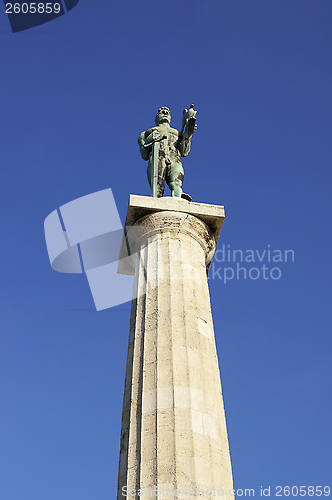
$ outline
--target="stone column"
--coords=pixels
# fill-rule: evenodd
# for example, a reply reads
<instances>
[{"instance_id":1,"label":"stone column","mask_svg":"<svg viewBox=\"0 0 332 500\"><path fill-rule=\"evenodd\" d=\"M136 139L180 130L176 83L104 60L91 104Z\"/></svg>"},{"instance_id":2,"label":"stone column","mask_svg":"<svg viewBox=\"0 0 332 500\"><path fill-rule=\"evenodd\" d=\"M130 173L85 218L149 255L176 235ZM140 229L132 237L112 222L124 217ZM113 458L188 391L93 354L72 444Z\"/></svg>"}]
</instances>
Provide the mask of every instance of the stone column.
<instances>
[{"instance_id":1,"label":"stone column","mask_svg":"<svg viewBox=\"0 0 332 500\"><path fill-rule=\"evenodd\" d=\"M136 254L136 264L123 409L118 482L118 500L126 498L124 492L134 490L138 493L127 498L139 499L138 490L143 490L146 497L158 488L151 498L186 498L184 492L190 488L191 497L207 496L206 490L215 488L216 497L232 499L233 483L225 417L207 279L207 268L211 261L224 216L223 207L215 207L209 219L209 205L194 204L183 200L130 197L137 202L129 205L127 221L131 219L126 235L131 255ZM205 212L205 220L212 221L210 226L203 220ZM196 211L200 217L192 214Z\"/></svg>"}]
</instances>

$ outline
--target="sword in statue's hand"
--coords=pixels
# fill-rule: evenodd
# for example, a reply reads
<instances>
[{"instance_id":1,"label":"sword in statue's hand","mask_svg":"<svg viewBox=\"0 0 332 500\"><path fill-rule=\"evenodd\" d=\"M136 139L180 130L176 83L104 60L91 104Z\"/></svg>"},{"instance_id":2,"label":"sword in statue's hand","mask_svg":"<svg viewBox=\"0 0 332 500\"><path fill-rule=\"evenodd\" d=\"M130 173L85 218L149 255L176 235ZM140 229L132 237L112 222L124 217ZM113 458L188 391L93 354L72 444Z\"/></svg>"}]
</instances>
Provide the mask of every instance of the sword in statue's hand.
<instances>
[{"instance_id":1,"label":"sword in statue's hand","mask_svg":"<svg viewBox=\"0 0 332 500\"><path fill-rule=\"evenodd\" d=\"M151 197L157 197L158 177L158 171L159 149L159 142L168 136L161 135L157 128L148 136L145 143L145 147L152 146L152 155L151 162L152 166L151 179Z\"/></svg>"}]
</instances>

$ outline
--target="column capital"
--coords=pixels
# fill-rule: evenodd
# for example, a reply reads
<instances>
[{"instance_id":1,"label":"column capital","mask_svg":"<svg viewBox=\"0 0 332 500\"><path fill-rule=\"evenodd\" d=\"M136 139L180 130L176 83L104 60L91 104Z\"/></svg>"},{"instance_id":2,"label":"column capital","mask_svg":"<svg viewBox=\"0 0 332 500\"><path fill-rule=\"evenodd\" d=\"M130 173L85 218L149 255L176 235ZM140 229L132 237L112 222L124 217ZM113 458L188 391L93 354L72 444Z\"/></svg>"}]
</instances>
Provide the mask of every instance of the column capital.
<instances>
[{"instance_id":1,"label":"column capital","mask_svg":"<svg viewBox=\"0 0 332 500\"><path fill-rule=\"evenodd\" d=\"M134 274L134 259L129 258L149 237L166 232L174 233L179 232L189 234L200 243L205 253L207 272L214 253L225 216L224 206L198 203L172 197L156 198L134 195L130 196L123 238L119 256L118 269L118 274Z\"/></svg>"}]
</instances>

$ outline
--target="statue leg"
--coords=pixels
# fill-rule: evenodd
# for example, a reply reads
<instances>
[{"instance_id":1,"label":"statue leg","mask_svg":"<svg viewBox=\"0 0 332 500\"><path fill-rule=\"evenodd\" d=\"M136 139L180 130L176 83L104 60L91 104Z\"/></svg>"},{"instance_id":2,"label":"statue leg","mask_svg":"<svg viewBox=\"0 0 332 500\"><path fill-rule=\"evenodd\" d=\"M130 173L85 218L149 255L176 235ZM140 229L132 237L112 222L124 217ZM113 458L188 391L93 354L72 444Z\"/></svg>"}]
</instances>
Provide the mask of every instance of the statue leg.
<instances>
[{"instance_id":1,"label":"statue leg","mask_svg":"<svg viewBox=\"0 0 332 500\"><path fill-rule=\"evenodd\" d=\"M166 172L166 181L171 191L171 195L174 197L181 197L183 192L182 189L182 184L184 177L184 171L181 163L174 163L169 165Z\"/></svg>"}]
</instances>

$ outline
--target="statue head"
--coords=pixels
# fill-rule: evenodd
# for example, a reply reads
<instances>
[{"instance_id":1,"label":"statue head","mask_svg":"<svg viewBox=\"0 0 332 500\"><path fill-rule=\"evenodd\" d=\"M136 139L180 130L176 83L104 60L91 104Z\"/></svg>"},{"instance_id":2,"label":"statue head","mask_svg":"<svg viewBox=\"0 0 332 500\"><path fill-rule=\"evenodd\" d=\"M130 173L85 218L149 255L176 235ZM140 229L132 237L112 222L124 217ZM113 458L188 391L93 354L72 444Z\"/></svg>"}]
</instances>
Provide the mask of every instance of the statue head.
<instances>
[{"instance_id":1,"label":"statue head","mask_svg":"<svg viewBox=\"0 0 332 500\"><path fill-rule=\"evenodd\" d=\"M170 111L168 107L160 107L158 111L155 118L155 122L157 126L162 123L166 123L170 124L171 120L171 116Z\"/></svg>"}]
</instances>

